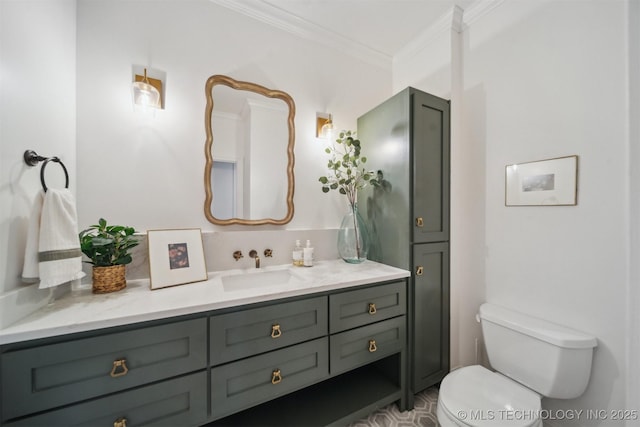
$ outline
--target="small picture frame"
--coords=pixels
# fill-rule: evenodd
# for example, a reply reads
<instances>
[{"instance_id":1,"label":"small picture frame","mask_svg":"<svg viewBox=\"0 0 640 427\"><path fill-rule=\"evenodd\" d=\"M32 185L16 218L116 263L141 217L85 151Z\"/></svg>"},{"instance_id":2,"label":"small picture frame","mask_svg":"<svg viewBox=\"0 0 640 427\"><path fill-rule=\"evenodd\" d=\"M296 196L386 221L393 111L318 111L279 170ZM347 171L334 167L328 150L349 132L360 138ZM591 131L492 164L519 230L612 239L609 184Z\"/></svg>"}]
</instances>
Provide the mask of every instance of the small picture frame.
<instances>
[{"instance_id":1,"label":"small picture frame","mask_svg":"<svg viewBox=\"0 0 640 427\"><path fill-rule=\"evenodd\" d=\"M556 158L510 165L506 165L505 176L505 206L573 206L577 204L578 155L569 156Z\"/></svg>"},{"instance_id":2,"label":"small picture frame","mask_svg":"<svg viewBox=\"0 0 640 427\"><path fill-rule=\"evenodd\" d=\"M150 286L151 290L172 286L207 280L207 272L204 254L201 229L169 229L167 230L149 230L147 234L148 252L150 275Z\"/></svg>"}]
</instances>

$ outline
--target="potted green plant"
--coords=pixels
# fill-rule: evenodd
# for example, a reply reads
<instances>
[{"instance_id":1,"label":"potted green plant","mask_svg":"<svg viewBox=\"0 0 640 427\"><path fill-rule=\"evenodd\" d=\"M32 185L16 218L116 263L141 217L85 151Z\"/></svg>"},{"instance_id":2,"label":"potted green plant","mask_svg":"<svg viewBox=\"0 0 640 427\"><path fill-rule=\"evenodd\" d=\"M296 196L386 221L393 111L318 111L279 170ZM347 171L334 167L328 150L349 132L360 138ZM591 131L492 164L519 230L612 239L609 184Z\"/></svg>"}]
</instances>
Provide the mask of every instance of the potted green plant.
<instances>
[{"instance_id":1,"label":"potted green plant","mask_svg":"<svg viewBox=\"0 0 640 427\"><path fill-rule=\"evenodd\" d=\"M129 250L139 244L138 238L134 236L136 230L132 227L117 225L108 225L106 219L100 218L98 224L93 225L79 233L81 251L89 258L88 263L93 265L92 278L93 293L107 293L117 291L126 287L125 266L133 261Z\"/></svg>"},{"instance_id":2,"label":"potted green plant","mask_svg":"<svg viewBox=\"0 0 640 427\"><path fill-rule=\"evenodd\" d=\"M356 137L356 131L343 130L332 146L326 148L325 152L331 156L327 164L328 174L319 178L324 194L334 189L346 196L349 204L349 209L342 221L338 236L338 250L343 260L349 263L361 263L366 259L368 251L369 241L368 231L358 211L357 204L357 192L368 185L379 185L376 173L363 167L367 160L361 153L361 143Z\"/></svg>"}]
</instances>

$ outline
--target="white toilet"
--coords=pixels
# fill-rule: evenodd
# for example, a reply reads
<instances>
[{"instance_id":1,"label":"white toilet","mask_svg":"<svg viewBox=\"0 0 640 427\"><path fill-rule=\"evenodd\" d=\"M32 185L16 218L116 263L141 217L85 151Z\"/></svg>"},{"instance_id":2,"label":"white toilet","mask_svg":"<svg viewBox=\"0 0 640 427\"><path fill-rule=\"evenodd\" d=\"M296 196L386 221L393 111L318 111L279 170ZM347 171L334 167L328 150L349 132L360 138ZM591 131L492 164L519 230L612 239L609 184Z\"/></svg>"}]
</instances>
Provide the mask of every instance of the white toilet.
<instances>
[{"instance_id":1,"label":"white toilet","mask_svg":"<svg viewBox=\"0 0 640 427\"><path fill-rule=\"evenodd\" d=\"M593 350L597 345L596 337L498 306L486 303L480 307L479 315L490 364L497 373L478 365L470 366L451 371L443 380L440 387L437 408L437 417L441 427L489 427L542 427L541 397L568 399L579 397L586 388L590 376Z\"/></svg>"}]
</instances>

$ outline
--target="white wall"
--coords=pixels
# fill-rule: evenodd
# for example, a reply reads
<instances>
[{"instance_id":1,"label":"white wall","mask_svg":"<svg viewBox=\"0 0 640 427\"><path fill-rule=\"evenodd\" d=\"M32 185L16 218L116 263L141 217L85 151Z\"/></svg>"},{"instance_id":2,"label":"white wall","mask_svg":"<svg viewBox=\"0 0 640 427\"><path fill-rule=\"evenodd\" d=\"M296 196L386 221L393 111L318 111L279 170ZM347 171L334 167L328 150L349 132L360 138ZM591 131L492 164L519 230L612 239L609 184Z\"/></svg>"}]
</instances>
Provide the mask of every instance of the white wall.
<instances>
[{"instance_id":1,"label":"white wall","mask_svg":"<svg viewBox=\"0 0 640 427\"><path fill-rule=\"evenodd\" d=\"M470 316L485 285L487 300L579 329L599 337L590 384L584 396L571 401L545 400L542 406L548 409L638 409L638 375L638 270L634 261L638 254L638 237L629 239L630 230L636 234L638 212L638 185L628 177L637 175L639 130L630 114L638 113L638 28L638 8L634 2L591 0L577 2L549 1L495 2L491 11L466 21L459 47L455 36L431 39L439 46L426 46L422 51L449 55L449 63L436 56L432 63L443 64L420 75L394 66L394 88L406 83L442 96L452 95L452 112L457 108L460 122L454 122L452 132L460 135L452 141L452 365L467 364L474 359L472 331L477 331ZM504 165L574 154L579 156L578 206L572 207L504 207ZM549 420L551 425L611 425L612 420L582 418L571 421Z\"/></svg>"},{"instance_id":2,"label":"white wall","mask_svg":"<svg viewBox=\"0 0 640 427\"><path fill-rule=\"evenodd\" d=\"M0 0L0 255L0 328L15 317L30 311L48 295L48 291L38 292L33 286L24 287L20 280L25 247L27 222L34 197L41 188L39 176L40 167L27 167L23 161L24 150L31 149L44 156L59 156L70 173L70 188L75 191L77 178L75 143L75 78L76 0ZM58 165L52 164L46 168L47 185L52 187L64 185L64 175Z\"/></svg>"},{"instance_id":3,"label":"white wall","mask_svg":"<svg viewBox=\"0 0 640 427\"><path fill-rule=\"evenodd\" d=\"M288 262L291 242L274 242L273 230L290 230L290 238L326 238L316 246L319 258L336 256L328 243L335 240L334 232L345 210L345 199L336 194L324 195L316 178L324 174L324 142L315 138L315 111L332 112L337 128L354 128L358 116L391 95L390 70L354 59L320 44L315 44L203 0L137 1L101 2L86 0L0 0L0 119L0 328L46 303L50 294L20 283L28 216L33 198L40 187L37 168L25 167L21 154L30 147L43 155L58 155L69 169L72 190L76 193L80 229L104 217L113 223L132 225L140 231L155 228L201 227L203 231L216 232L208 241L249 245L275 248L274 262ZM252 228L251 239L242 227L215 227L204 219L204 84L211 74L223 74L288 92L296 101L296 183L294 220L284 227L266 226ZM133 112L130 87L133 69L143 65L166 74L164 109L151 116ZM50 166L47 170L48 185L61 185L62 176ZM132 270L136 278L144 269L139 262ZM229 262L221 258L210 263L215 267ZM214 256L221 252L219 247L208 250Z\"/></svg>"},{"instance_id":4,"label":"white wall","mask_svg":"<svg viewBox=\"0 0 640 427\"><path fill-rule=\"evenodd\" d=\"M452 149L452 293L462 300L469 293L471 301L478 297L477 288L486 283L486 300L580 329L598 337L591 381L585 395L573 401L545 400L543 406L549 409L637 409L637 402L627 402L627 363L626 326L630 288L628 262L629 208L628 61L627 1L574 1L504 2L463 30L460 65L462 92L459 109L462 113L459 146ZM579 188L577 207L504 207L504 165L574 154L579 156ZM611 420L590 420L583 418L572 421L551 421L551 425L610 425ZM442 87L442 73L435 72L432 80L428 74L416 83L427 91L430 84ZM458 362L471 360L470 343L459 342ZM454 281L453 273L469 268L483 275L466 276ZM478 203L473 215L461 210L471 199ZM455 316L468 316L467 309L451 309ZM463 250L456 242L470 242L469 236L477 240ZM451 89L455 96L456 78L452 78ZM470 325L462 325L460 338ZM455 59L455 46L453 42L451 57Z\"/></svg>"},{"instance_id":5,"label":"white wall","mask_svg":"<svg viewBox=\"0 0 640 427\"><path fill-rule=\"evenodd\" d=\"M594 0L576 3L557 1L535 3L525 14L522 6L506 2L490 16L469 28L465 49L465 87L471 90L479 88L487 95L468 107L468 111L485 111L486 121L481 128L471 129L470 138L484 138L486 142L486 274L487 300L545 318L595 335L600 342L594 358L591 382L585 394L574 401L546 401L544 407L570 409L625 409L626 355L625 334L627 287L628 185L626 114L627 109L625 3ZM571 155L579 155L579 189L577 206L548 208L508 208L504 206L504 166L508 164ZM602 425L605 421L579 419L573 425ZM483 25L495 33L483 40Z\"/></svg>"},{"instance_id":6,"label":"white wall","mask_svg":"<svg viewBox=\"0 0 640 427\"><path fill-rule=\"evenodd\" d=\"M226 74L236 79L253 82L289 93L296 102L295 214L291 223L281 228L337 228L347 202L337 194L323 195L317 178L325 172L324 142L315 138L315 111L331 112L338 128L354 128L358 116L391 95L390 70L379 68L233 12L206 0L97 2L80 0L78 4L78 109L79 221L86 226L102 216L111 222L130 224L142 231L153 228L200 227L204 230L228 231L235 228L212 226L203 215L204 189L204 84L212 74ZM150 118L132 112L130 85L132 64L144 64L167 73L165 109ZM148 21L136 17L143 12Z\"/></svg>"}]
</instances>

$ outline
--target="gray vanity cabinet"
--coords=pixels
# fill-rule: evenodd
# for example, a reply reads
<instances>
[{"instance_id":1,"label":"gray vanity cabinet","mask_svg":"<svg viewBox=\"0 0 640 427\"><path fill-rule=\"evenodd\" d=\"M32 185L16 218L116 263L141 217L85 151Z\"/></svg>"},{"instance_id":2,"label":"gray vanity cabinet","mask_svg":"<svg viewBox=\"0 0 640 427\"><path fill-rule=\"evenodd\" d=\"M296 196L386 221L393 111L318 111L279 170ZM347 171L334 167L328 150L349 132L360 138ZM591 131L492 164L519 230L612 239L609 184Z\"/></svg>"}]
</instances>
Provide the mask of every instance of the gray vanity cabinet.
<instances>
[{"instance_id":1,"label":"gray vanity cabinet","mask_svg":"<svg viewBox=\"0 0 640 427\"><path fill-rule=\"evenodd\" d=\"M366 166L377 171L381 185L377 187L370 186L359 192L358 203L373 240L369 259L411 271L409 302L410 371L411 391L415 393L439 382L449 372L449 258L450 120L450 105L448 101L412 88L407 88L360 117L357 129L363 155L368 158Z\"/></svg>"},{"instance_id":2,"label":"gray vanity cabinet","mask_svg":"<svg viewBox=\"0 0 640 427\"><path fill-rule=\"evenodd\" d=\"M395 402L404 410L409 402L406 379L407 325L407 281L401 280L361 285L349 290L336 290L218 310L181 317L0 346L0 426L111 426L115 427L233 425L340 425L366 415L376 408Z\"/></svg>"},{"instance_id":3,"label":"gray vanity cabinet","mask_svg":"<svg viewBox=\"0 0 640 427\"><path fill-rule=\"evenodd\" d=\"M406 370L406 281L402 280L348 291L333 292L322 296L243 310L211 317L212 334L225 341L211 347L212 355L216 348L226 348L231 341L235 342L234 354L245 356L211 368L211 405L214 418L231 415L212 424L221 426L246 425L340 425L357 416L366 415L370 405L379 406L397 401L403 411L407 405ZM352 390L349 399L335 392L339 390ZM287 346L278 345L288 338ZM212 325L224 325L222 330Z\"/></svg>"},{"instance_id":4,"label":"gray vanity cabinet","mask_svg":"<svg viewBox=\"0 0 640 427\"><path fill-rule=\"evenodd\" d=\"M101 396L204 369L207 365L206 330L206 319L194 319L158 326L141 328L134 330L27 347L3 352L1 356L2 388L2 419L5 420L74 403L91 398ZM206 412L202 412L194 418L206 419ZM108 406L110 411L116 408L107 403L97 406ZM48 414L39 419L48 421Z\"/></svg>"}]
</instances>

